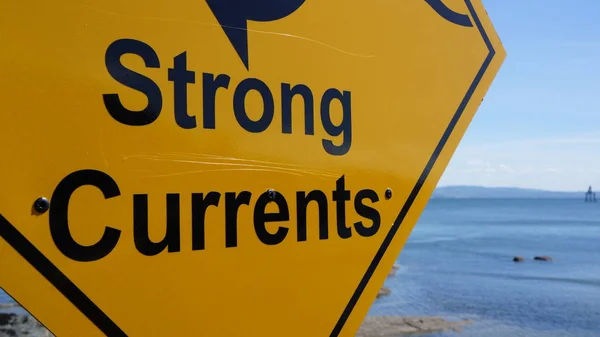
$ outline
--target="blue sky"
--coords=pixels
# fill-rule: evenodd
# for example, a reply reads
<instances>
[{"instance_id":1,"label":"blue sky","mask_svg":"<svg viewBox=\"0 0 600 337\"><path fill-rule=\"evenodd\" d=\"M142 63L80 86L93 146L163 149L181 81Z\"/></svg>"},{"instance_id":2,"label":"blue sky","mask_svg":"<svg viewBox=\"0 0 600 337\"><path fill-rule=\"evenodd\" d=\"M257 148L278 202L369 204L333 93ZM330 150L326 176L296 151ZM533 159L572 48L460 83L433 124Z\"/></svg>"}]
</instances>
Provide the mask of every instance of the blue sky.
<instances>
[{"instance_id":1,"label":"blue sky","mask_svg":"<svg viewBox=\"0 0 600 337\"><path fill-rule=\"evenodd\" d=\"M507 51L507 58L450 163L439 185L464 185L509 186L558 190L585 190L589 184L600 189L600 37L600 0L482 0Z\"/></svg>"}]
</instances>

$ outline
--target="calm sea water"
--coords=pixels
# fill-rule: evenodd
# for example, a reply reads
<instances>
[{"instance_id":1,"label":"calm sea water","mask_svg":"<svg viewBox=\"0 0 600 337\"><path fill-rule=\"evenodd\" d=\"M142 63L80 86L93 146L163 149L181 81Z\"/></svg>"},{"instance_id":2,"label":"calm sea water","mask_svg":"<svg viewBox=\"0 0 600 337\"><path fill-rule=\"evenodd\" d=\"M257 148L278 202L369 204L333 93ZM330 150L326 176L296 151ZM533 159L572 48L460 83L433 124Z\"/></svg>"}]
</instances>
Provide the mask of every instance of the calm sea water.
<instances>
[{"instance_id":1,"label":"calm sea water","mask_svg":"<svg viewBox=\"0 0 600 337\"><path fill-rule=\"evenodd\" d=\"M388 279L385 284L392 289L392 294L375 302L369 314L416 315L438 315L453 319L472 319L475 323L459 333L436 334L432 336L497 337L513 337L600 336L600 204L586 204L578 200L450 200L432 199L427 207L398 260L401 267L396 276ZM555 261L549 263L531 261L534 255L551 255ZM526 262L517 264L511 261L516 254L527 258ZM10 300L0 290L0 303Z\"/></svg>"},{"instance_id":2,"label":"calm sea water","mask_svg":"<svg viewBox=\"0 0 600 337\"><path fill-rule=\"evenodd\" d=\"M450 318L472 319L475 323L460 333L435 334L434 336L521 336L534 337L575 336L579 337L600 336L600 204L586 204L579 200L452 200L432 199L424 212L397 261L402 266L396 276L388 279L385 284L393 290L391 295L376 301L369 315L391 314L396 315L438 315ZM531 261L535 255L548 255L555 259L552 263ZM527 258L525 263L513 263L512 258L517 255Z\"/></svg>"}]
</instances>

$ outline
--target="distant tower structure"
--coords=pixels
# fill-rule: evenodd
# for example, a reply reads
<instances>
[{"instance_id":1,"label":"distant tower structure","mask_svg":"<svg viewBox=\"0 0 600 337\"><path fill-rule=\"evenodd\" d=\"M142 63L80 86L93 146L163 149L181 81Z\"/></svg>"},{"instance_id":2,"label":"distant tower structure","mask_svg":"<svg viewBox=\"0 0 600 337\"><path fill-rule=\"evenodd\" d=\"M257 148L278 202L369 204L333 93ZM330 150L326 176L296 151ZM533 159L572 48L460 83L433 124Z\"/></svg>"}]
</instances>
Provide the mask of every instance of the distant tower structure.
<instances>
[{"instance_id":1,"label":"distant tower structure","mask_svg":"<svg viewBox=\"0 0 600 337\"><path fill-rule=\"evenodd\" d=\"M597 202L596 198L596 194L593 191L591 186L589 186L588 190L585 195L585 202Z\"/></svg>"}]
</instances>

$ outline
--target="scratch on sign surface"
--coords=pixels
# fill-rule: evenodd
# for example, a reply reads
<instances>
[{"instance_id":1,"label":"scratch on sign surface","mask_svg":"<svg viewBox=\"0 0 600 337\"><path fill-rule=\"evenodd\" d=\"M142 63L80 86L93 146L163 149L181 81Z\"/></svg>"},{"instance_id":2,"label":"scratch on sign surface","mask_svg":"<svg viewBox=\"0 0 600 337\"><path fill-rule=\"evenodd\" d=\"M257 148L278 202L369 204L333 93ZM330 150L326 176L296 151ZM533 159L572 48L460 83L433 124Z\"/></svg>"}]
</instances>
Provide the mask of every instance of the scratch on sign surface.
<instances>
[{"instance_id":1,"label":"scratch on sign surface","mask_svg":"<svg viewBox=\"0 0 600 337\"><path fill-rule=\"evenodd\" d=\"M249 32L256 33L280 36L294 38L317 44L334 50L351 56L363 58L373 58L377 55L367 54L361 54L342 49L318 40L311 38L299 36L291 34L276 32L251 29L246 29L229 26L223 26L216 23L212 23L190 20L186 20L170 18L151 17L143 16L135 16L136 18L144 20L160 21L204 25L208 26L223 27L233 29L245 30ZM84 7L94 11L109 15L125 17L131 17L134 15L129 15L105 10L88 6L84 6Z\"/></svg>"}]
</instances>

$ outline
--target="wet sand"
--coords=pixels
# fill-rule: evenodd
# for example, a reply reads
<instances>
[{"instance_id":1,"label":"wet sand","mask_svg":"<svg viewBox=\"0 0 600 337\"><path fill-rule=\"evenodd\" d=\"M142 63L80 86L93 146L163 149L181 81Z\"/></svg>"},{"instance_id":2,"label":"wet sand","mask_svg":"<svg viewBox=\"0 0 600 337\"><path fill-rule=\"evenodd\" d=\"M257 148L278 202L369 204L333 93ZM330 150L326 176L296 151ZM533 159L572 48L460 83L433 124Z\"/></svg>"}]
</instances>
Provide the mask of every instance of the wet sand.
<instances>
[{"instance_id":1,"label":"wet sand","mask_svg":"<svg viewBox=\"0 0 600 337\"><path fill-rule=\"evenodd\" d=\"M451 330L456 331L462 330L464 326L471 324L473 322L467 320L454 322L448 321L440 317L418 316L413 317L401 316L367 316L363 322L355 337L395 337L416 335L420 335Z\"/></svg>"}]
</instances>

